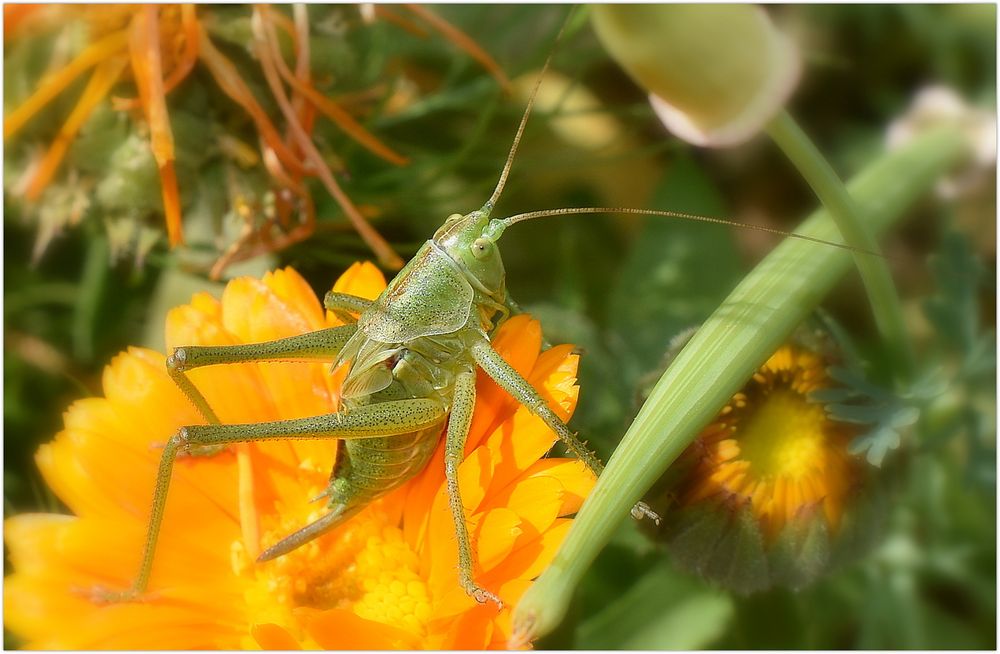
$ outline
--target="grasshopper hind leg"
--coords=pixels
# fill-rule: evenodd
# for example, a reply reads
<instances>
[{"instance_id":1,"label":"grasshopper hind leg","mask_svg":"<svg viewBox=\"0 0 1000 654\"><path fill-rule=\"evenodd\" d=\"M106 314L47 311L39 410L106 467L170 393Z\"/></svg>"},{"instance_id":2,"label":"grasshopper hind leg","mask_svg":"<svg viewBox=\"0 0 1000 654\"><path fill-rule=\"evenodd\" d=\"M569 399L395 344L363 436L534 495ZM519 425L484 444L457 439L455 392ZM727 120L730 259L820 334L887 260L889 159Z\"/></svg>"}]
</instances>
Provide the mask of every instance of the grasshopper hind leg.
<instances>
[{"instance_id":1,"label":"grasshopper hind leg","mask_svg":"<svg viewBox=\"0 0 1000 654\"><path fill-rule=\"evenodd\" d=\"M283 539L265 550L257 559L258 563L269 561L288 553L302 546L329 531L352 517L362 506L349 507L344 504L334 504L329 512Z\"/></svg>"}]
</instances>

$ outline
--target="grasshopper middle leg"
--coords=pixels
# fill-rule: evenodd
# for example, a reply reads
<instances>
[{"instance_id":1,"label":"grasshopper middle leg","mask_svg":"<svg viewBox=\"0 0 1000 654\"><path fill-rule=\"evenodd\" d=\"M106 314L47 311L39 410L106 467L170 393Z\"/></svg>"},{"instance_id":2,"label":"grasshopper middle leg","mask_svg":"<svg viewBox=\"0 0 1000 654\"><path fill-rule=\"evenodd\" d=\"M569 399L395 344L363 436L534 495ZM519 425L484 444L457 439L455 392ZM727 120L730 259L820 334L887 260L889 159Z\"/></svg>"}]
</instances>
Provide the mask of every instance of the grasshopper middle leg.
<instances>
[{"instance_id":1,"label":"grasshopper middle leg","mask_svg":"<svg viewBox=\"0 0 1000 654\"><path fill-rule=\"evenodd\" d=\"M597 477L605 467L600 460L568 427L548 405L545 400L531 384L507 363L493 348L486 338L482 337L473 342L471 349L475 361L492 379L515 399L544 421L575 456L584 462ZM661 518L644 503L639 501L631 510L631 515L636 519L649 518L658 524Z\"/></svg>"}]
</instances>

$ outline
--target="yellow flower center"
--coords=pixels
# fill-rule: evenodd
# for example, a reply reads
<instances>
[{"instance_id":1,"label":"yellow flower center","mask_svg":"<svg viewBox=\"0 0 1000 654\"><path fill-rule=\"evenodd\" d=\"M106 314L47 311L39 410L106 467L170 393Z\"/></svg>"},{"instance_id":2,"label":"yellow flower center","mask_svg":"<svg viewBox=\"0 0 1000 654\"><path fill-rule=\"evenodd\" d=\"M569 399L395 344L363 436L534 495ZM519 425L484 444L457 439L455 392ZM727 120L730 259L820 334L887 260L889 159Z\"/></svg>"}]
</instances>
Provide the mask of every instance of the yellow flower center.
<instances>
[{"instance_id":1,"label":"yellow flower center","mask_svg":"<svg viewBox=\"0 0 1000 654\"><path fill-rule=\"evenodd\" d=\"M740 506L747 505L757 519L766 538L773 541L788 522L820 510L833 530L838 527L846 499L854 484L855 462L846 449L854 433L845 425L828 420L822 405L808 401L809 392L829 385L822 359L815 353L786 345L778 350L722 412L717 420L705 430L690 451L697 461L680 500L687 505L717 497Z\"/></svg>"},{"instance_id":2,"label":"yellow flower center","mask_svg":"<svg viewBox=\"0 0 1000 654\"><path fill-rule=\"evenodd\" d=\"M821 405L808 403L800 394L781 390L772 393L763 405L754 412L741 430L740 443L744 459L750 462L750 469L758 476L764 478L785 477L791 479L801 479L812 473L817 462L822 459L825 435L821 427L825 419Z\"/></svg>"},{"instance_id":3,"label":"yellow flower center","mask_svg":"<svg viewBox=\"0 0 1000 654\"><path fill-rule=\"evenodd\" d=\"M419 559L406 542L399 527L389 523L386 514L374 505L340 527L272 561L259 564L249 558L241 540L233 544L233 567L237 574L254 579L245 594L253 623L273 623L281 625L297 638L305 638L293 609L304 607L321 610L346 609L363 618L406 630L419 637L426 635L426 624L432 612L427 584L419 575ZM273 543L323 514L327 508L321 507L305 517L291 511L292 516L264 518L263 533L264 542Z\"/></svg>"}]
</instances>

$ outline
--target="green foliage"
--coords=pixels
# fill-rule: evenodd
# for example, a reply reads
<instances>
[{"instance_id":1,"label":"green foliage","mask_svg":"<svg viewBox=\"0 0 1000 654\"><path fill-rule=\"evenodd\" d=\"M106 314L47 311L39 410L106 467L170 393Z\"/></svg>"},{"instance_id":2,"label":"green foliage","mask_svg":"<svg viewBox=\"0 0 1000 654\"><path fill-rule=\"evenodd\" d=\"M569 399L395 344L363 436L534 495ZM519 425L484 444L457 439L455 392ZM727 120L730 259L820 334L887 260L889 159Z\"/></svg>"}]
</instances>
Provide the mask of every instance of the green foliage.
<instances>
[{"instance_id":1,"label":"green foliage","mask_svg":"<svg viewBox=\"0 0 1000 654\"><path fill-rule=\"evenodd\" d=\"M880 468L887 452L899 448L902 439L900 432L909 428L918 420L920 411L896 395L872 384L856 371L833 366L828 372L832 378L844 387L820 390L811 394L811 400L824 404L827 413L835 420L864 425L868 430L853 441L848 449L852 455L864 455L869 464ZM864 402L860 404L848 403L857 401Z\"/></svg>"}]
</instances>

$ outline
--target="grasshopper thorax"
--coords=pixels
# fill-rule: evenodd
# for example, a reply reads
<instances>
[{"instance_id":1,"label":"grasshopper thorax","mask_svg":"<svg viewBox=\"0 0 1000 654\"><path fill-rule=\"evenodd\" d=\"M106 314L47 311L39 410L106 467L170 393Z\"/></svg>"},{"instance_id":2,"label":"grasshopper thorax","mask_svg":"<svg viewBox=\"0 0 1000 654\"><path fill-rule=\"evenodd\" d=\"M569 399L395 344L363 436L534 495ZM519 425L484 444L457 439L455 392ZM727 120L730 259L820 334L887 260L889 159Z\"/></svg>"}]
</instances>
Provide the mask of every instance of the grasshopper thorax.
<instances>
[{"instance_id":1,"label":"grasshopper thorax","mask_svg":"<svg viewBox=\"0 0 1000 654\"><path fill-rule=\"evenodd\" d=\"M433 242L453 260L469 280L473 287L502 303L505 295L505 271L496 242L496 237L488 233L489 217L489 205L483 208L465 215L457 214L450 215L433 236Z\"/></svg>"}]
</instances>

